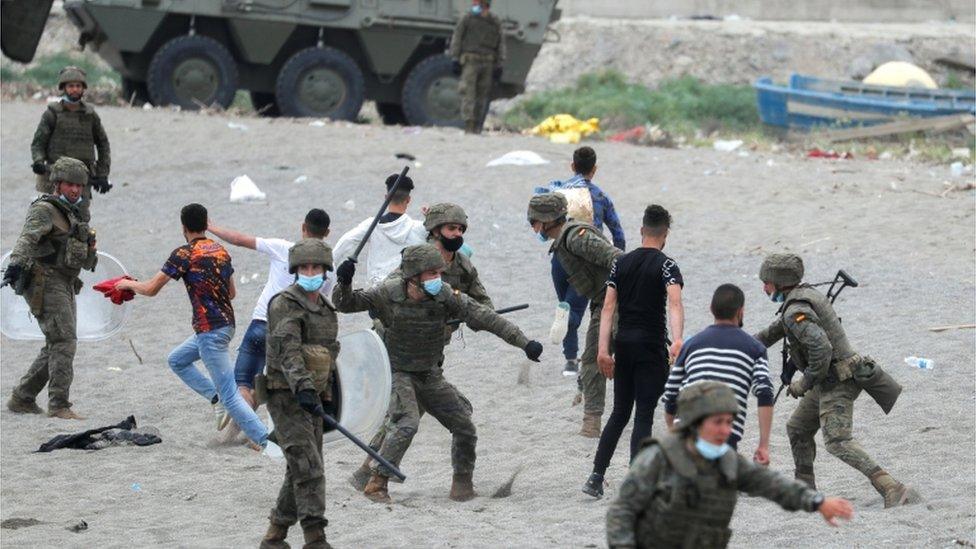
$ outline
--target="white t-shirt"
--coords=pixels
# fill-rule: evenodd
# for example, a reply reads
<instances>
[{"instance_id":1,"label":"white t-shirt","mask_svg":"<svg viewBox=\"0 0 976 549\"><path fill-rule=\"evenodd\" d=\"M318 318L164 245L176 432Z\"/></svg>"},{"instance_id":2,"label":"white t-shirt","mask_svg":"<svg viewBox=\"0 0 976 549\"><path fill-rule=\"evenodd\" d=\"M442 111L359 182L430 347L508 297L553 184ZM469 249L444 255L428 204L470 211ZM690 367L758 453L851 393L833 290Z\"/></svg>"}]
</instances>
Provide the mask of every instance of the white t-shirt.
<instances>
[{"instance_id":1,"label":"white t-shirt","mask_svg":"<svg viewBox=\"0 0 976 549\"><path fill-rule=\"evenodd\" d=\"M282 239L269 239L257 237L255 241L255 250L270 257L268 276L266 283L255 307L252 317L255 320L267 321L267 309L271 298L295 282L295 274L289 274L288 251L295 243ZM327 271L325 275L325 280L319 292L328 299L335 283L334 271Z\"/></svg>"}]
</instances>

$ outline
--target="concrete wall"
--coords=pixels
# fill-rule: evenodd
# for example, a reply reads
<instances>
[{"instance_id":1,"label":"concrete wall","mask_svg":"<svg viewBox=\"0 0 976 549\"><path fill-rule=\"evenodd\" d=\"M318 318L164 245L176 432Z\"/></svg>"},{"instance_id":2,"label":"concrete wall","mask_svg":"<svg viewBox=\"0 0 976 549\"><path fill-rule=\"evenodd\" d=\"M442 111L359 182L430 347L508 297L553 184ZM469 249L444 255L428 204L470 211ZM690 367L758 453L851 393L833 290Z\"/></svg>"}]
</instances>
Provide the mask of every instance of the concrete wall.
<instances>
[{"instance_id":1,"label":"concrete wall","mask_svg":"<svg viewBox=\"0 0 976 549\"><path fill-rule=\"evenodd\" d=\"M976 21L976 2L970 0L737 0L560 0L559 5L565 16L580 16L626 18L666 18L671 16L686 17L697 15L710 15L720 17L732 15L758 20L793 20L859 22L893 22L906 23L953 20L970 23Z\"/></svg>"}]
</instances>

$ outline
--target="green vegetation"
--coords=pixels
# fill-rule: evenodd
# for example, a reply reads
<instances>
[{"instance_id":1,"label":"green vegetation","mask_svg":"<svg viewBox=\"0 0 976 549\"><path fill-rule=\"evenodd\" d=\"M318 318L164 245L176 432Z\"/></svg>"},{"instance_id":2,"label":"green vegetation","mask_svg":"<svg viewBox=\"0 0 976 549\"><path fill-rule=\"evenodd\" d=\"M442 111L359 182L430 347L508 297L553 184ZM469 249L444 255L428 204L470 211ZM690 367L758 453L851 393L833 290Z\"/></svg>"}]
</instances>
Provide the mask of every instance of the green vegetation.
<instances>
[{"instance_id":1,"label":"green vegetation","mask_svg":"<svg viewBox=\"0 0 976 549\"><path fill-rule=\"evenodd\" d=\"M33 84L44 87L56 87L59 72L64 66L71 65L79 66L86 71L89 87L103 86L116 87L120 86L120 77L116 72L102 65L97 64L82 56L74 55L69 52L60 52L56 54L41 57L25 70L20 72L9 66L3 66L0 70L0 79L4 82L21 82Z\"/></svg>"},{"instance_id":2,"label":"green vegetation","mask_svg":"<svg viewBox=\"0 0 976 549\"><path fill-rule=\"evenodd\" d=\"M507 126L520 129L533 126L549 115L567 113L581 119L598 117L604 130L625 128L648 123L655 124L672 133L690 134L701 128L707 131L722 130L737 132L759 131L761 126L758 116L754 89L749 85L707 84L688 76L663 81L656 90L637 84L628 83L625 76L618 71L608 70L581 76L575 86L533 94L523 99L505 114L504 121Z\"/></svg>"}]
</instances>

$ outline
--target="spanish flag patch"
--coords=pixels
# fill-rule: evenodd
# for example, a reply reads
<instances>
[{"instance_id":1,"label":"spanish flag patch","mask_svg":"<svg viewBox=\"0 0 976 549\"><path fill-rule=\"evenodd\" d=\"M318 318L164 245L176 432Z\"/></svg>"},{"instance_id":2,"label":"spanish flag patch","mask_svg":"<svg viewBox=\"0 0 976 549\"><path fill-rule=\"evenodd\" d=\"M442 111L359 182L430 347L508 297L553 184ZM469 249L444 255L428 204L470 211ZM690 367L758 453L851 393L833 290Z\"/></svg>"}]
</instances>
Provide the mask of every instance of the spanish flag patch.
<instances>
[{"instance_id":1,"label":"spanish flag patch","mask_svg":"<svg viewBox=\"0 0 976 549\"><path fill-rule=\"evenodd\" d=\"M583 236L585 234L586 230L585 228L580 228L578 234L579 237Z\"/></svg>"},{"instance_id":2,"label":"spanish flag patch","mask_svg":"<svg viewBox=\"0 0 976 549\"><path fill-rule=\"evenodd\" d=\"M795 317L795 322L799 323L805 321L807 318L805 314L803 313L797 313Z\"/></svg>"}]
</instances>

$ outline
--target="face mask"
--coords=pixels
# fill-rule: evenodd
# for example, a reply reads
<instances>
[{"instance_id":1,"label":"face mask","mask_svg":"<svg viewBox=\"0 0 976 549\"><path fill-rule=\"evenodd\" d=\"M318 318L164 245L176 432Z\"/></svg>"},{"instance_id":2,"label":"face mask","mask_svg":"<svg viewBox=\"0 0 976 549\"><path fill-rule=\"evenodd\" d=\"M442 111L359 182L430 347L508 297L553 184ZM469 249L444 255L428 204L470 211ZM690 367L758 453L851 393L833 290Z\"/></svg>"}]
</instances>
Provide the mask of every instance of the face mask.
<instances>
[{"instance_id":1,"label":"face mask","mask_svg":"<svg viewBox=\"0 0 976 549\"><path fill-rule=\"evenodd\" d=\"M479 15L482 11L482 8L479 3L479 5L473 5L471 8L471 13L475 15Z\"/></svg>"},{"instance_id":2,"label":"face mask","mask_svg":"<svg viewBox=\"0 0 976 549\"><path fill-rule=\"evenodd\" d=\"M719 445L715 445L705 441L700 438L696 438L695 447L701 456L708 460L717 460L727 453L731 447L726 443Z\"/></svg>"},{"instance_id":3,"label":"face mask","mask_svg":"<svg viewBox=\"0 0 976 549\"><path fill-rule=\"evenodd\" d=\"M76 104L81 101L81 96L76 97L78 98L73 98L69 95L66 93L62 96L62 100L67 103L72 104Z\"/></svg>"},{"instance_id":4,"label":"face mask","mask_svg":"<svg viewBox=\"0 0 976 549\"><path fill-rule=\"evenodd\" d=\"M78 195L80 196L73 202L72 202L64 195L62 194L58 196L60 200L70 205L78 205L82 200L82 196Z\"/></svg>"},{"instance_id":5,"label":"face mask","mask_svg":"<svg viewBox=\"0 0 976 549\"><path fill-rule=\"evenodd\" d=\"M297 282L302 289L308 292L313 292L319 290L323 284L323 275L319 274L311 277L299 274Z\"/></svg>"},{"instance_id":6,"label":"face mask","mask_svg":"<svg viewBox=\"0 0 976 549\"><path fill-rule=\"evenodd\" d=\"M540 232L535 234L540 242L545 243L549 240L548 236L544 233Z\"/></svg>"},{"instance_id":7,"label":"face mask","mask_svg":"<svg viewBox=\"0 0 976 549\"><path fill-rule=\"evenodd\" d=\"M440 291L442 287L442 281L440 277L424 281L423 281L422 285L425 292L432 296L437 295Z\"/></svg>"},{"instance_id":8,"label":"face mask","mask_svg":"<svg viewBox=\"0 0 976 549\"><path fill-rule=\"evenodd\" d=\"M785 301L785 294L777 290L770 294L770 299L775 303L781 303Z\"/></svg>"},{"instance_id":9,"label":"face mask","mask_svg":"<svg viewBox=\"0 0 976 549\"><path fill-rule=\"evenodd\" d=\"M445 250L449 252L455 252L459 250L464 244L464 240L462 236L455 238L451 239L441 236L440 241Z\"/></svg>"}]
</instances>

